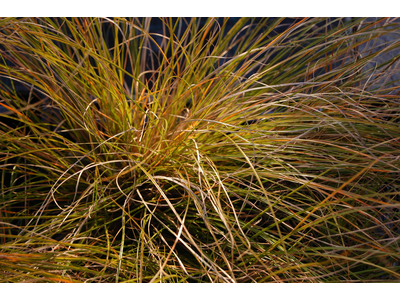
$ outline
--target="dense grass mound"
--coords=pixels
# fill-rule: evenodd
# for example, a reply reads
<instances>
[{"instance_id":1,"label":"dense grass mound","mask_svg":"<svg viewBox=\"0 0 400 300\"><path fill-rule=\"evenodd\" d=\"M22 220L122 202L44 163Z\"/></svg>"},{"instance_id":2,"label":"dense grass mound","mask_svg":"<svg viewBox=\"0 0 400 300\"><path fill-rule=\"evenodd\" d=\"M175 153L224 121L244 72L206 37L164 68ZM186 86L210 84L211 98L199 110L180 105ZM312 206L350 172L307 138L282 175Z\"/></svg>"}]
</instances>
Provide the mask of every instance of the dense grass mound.
<instances>
[{"instance_id":1,"label":"dense grass mound","mask_svg":"<svg viewBox=\"0 0 400 300\"><path fill-rule=\"evenodd\" d=\"M400 99L396 82L389 81L400 56L376 63L378 57L400 47L396 39L374 50L374 41L400 28L389 20L293 19L283 27L283 19L241 19L232 25L227 20L104 18L63 19L5 18L0 21L0 62L2 119L0 123L0 181L0 281L7 282L306 282L399 281L400 129L398 122ZM149 32L151 22L160 22L161 32ZM20 88L29 92L27 97L21 97Z\"/></svg>"}]
</instances>

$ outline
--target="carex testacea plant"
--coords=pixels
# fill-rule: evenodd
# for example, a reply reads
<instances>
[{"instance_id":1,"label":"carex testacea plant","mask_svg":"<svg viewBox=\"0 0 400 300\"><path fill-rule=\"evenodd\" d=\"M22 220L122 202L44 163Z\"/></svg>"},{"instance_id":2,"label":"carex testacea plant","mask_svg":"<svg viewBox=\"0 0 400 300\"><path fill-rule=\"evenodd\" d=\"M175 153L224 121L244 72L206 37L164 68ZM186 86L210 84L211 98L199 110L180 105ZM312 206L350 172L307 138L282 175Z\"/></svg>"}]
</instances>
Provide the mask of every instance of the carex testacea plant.
<instances>
[{"instance_id":1,"label":"carex testacea plant","mask_svg":"<svg viewBox=\"0 0 400 300\"><path fill-rule=\"evenodd\" d=\"M395 74L399 71L400 24L395 19L379 18L155 18L1 18L0 23L0 181L0 282L360 282L399 281L400 133L400 96Z\"/></svg>"}]
</instances>

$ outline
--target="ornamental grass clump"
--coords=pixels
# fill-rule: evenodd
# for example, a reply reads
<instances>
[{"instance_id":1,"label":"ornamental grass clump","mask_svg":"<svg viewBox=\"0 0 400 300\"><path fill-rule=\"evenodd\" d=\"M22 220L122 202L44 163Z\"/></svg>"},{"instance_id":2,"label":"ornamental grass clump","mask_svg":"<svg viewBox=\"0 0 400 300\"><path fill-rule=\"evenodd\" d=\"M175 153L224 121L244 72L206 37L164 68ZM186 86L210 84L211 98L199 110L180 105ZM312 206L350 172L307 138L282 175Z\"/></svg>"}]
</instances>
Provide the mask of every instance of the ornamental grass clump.
<instances>
[{"instance_id":1,"label":"ornamental grass clump","mask_svg":"<svg viewBox=\"0 0 400 300\"><path fill-rule=\"evenodd\" d=\"M0 152L1 189L0 194L0 282L358 282L399 281L400 129L398 116L400 112L398 84L391 77L400 59L396 54L378 64L377 59L398 49L400 40L396 39L375 49L375 41L399 29L399 24L390 20L311 18L285 19L239 19L235 22L223 19L53 18L3 18L0 22L0 104L2 108ZM159 32L151 31L153 21L161 25Z\"/></svg>"}]
</instances>

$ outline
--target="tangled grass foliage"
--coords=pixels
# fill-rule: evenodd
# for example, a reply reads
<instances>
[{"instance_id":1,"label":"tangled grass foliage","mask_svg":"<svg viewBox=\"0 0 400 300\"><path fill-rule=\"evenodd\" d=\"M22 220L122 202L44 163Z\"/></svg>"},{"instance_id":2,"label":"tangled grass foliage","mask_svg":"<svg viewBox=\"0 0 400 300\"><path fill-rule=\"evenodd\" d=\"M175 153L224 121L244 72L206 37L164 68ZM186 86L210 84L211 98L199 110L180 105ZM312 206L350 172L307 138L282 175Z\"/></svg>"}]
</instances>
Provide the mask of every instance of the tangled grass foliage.
<instances>
[{"instance_id":1,"label":"tangled grass foliage","mask_svg":"<svg viewBox=\"0 0 400 300\"><path fill-rule=\"evenodd\" d=\"M0 282L354 282L399 281L399 222L400 160L399 91L396 83L388 79L398 65L399 55L393 55L382 63L375 63L380 56L398 50L400 39L388 42L377 50L373 41L400 29L393 20L298 18L284 26L285 19L240 19L232 24L228 19L46 18L2 18L0 22L0 105L3 111L0 126L1 141L0 162L1 179L0 218ZM152 24L160 24L159 32L151 32Z\"/></svg>"}]
</instances>

